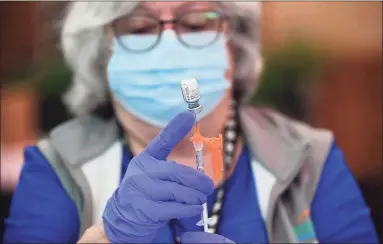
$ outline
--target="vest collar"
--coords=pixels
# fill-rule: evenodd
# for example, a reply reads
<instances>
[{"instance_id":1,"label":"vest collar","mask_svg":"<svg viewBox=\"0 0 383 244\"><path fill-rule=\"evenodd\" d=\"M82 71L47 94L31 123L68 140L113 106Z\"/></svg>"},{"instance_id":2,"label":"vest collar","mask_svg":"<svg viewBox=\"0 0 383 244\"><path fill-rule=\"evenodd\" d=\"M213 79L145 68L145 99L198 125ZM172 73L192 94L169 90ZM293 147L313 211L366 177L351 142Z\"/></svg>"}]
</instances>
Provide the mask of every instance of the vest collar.
<instances>
[{"instance_id":1,"label":"vest collar","mask_svg":"<svg viewBox=\"0 0 383 244\"><path fill-rule=\"evenodd\" d=\"M113 119L109 120L105 120L90 116L77 118L67 122L54 129L50 134L51 144L62 159L71 167L79 167L84 163L104 153L118 138L118 127L116 121Z\"/></svg>"},{"instance_id":2,"label":"vest collar","mask_svg":"<svg viewBox=\"0 0 383 244\"><path fill-rule=\"evenodd\" d=\"M309 146L309 143L301 138L293 129L288 126L288 123L284 123L285 119L280 115L270 110L250 107L243 107L239 111L240 120L246 141L253 155L261 165L268 170L281 182L289 182L296 176L299 171L306 156L306 150Z\"/></svg>"}]
</instances>

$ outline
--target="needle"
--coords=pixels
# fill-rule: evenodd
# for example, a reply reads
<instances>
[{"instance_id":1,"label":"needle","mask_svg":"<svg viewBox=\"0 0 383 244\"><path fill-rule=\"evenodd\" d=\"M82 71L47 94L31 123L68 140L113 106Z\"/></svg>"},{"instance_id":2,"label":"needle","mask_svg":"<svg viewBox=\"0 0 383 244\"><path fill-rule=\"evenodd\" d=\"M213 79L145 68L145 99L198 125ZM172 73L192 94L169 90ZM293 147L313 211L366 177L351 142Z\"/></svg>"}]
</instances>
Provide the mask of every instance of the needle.
<instances>
[{"instance_id":1,"label":"needle","mask_svg":"<svg viewBox=\"0 0 383 244\"><path fill-rule=\"evenodd\" d=\"M195 112L194 114L195 124L196 130L197 128L197 123L198 125L197 120L197 116Z\"/></svg>"}]
</instances>

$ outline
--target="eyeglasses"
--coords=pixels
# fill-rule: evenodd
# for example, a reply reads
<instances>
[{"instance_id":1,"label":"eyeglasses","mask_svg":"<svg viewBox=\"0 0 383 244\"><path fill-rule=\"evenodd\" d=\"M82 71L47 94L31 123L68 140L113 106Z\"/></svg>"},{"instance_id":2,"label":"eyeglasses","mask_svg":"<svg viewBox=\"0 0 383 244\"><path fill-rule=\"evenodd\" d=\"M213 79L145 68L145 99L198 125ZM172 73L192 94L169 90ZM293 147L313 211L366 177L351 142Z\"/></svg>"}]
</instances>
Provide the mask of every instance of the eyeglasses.
<instances>
[{"instance_id":1,"label":"eyeglasses","mask_svg":"<svg viewBox=\"0 0 383 244\"><path fill-rule=\"evenodd\" d=\"M190 48L203 48L212 44L219 38L222 29L223 21L226 19L224 14L217 11L207 10L199 10L197 11L190 11L179 15L173 20L162 21L151 16L141 15L129 15L116 20L112 24L116 38L121 46L128 51L133 52L146 52L156 47L156 45L160 42L163 30L164 30L164 25L169 23L173 24L178 39L181 43ZM201 32L209 32L214 34L206 35L205 39L196 41L189 33L199 33Z\"/></svg>"}]
</instances>

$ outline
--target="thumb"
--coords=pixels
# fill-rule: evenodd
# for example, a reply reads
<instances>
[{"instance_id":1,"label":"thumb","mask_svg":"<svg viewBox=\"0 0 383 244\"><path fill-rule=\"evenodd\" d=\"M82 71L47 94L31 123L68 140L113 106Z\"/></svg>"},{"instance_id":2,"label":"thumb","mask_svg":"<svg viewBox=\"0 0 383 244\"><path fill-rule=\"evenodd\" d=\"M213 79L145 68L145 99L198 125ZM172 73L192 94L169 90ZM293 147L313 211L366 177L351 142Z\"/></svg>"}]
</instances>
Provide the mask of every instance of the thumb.
<instances>
[{"instance_id":1,"label":"thumb","mask_svg":"<svg viewBox=\"0 0 383 244\"><path fill-rule=\"evenodd\" d=\"M159 160L165 160L170 153L175 147L189 132L192 128L195 122L194 114L188 111L180 113L170 121L167 125L149 144L146 148L144 152L155 158Z\"/></svg>"}]
</instances>

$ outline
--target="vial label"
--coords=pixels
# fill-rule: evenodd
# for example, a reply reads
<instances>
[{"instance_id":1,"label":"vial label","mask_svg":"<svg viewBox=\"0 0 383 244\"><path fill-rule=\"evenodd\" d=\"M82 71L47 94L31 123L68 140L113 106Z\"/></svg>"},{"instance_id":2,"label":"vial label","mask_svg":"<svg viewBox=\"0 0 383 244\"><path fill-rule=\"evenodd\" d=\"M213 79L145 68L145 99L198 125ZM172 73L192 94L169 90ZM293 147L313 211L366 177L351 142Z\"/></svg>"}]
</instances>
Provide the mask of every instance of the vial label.
<instances>
[{"instance_id":1,"label":"vial label","mask_svg":"<svg viewBox=\"0 0 383 244\"><path fill-rule=\"evenodd\" d=\"M184 99L187 102L194 102L199 100L200 96L199 90L198 88L198 84L195 78L191 79L183 80L181 83L181 88Z\"/></svg>"},{"instance_id":2,"label":"vial label","mask_svg":"<svg viewBox=\"0 0 383 244\"><path fill-rule=\"evenodd\" d=\"M184 96L184 99L188 102L192 102L196 100L197 98L197 101L200 97L200 94L198 89L196 89L192 90L187 87L183 87L182 92Z\"/></svg>"},{"instance_id":3,"label":"vial label","mask_svg":"<svg viewBox=\"0 0 383 244\"><path fill-rule=\"evenodd\" d=\"M196 90L191 90L193 91L189 92L189 99L193 99L192 100L196 99L200 97L199 91L198 89L194 89Z\"/></svg>"},{"instance_id":4,"label":"vial label","mask_svg":"<svg viewBox=\"0 0 383 244\"><path fill-rule=\"evenodd\" d=\"M185 89L185 92L187 100L191 99L189 89L187 86Z\"/></svg>"}]
</instances>

